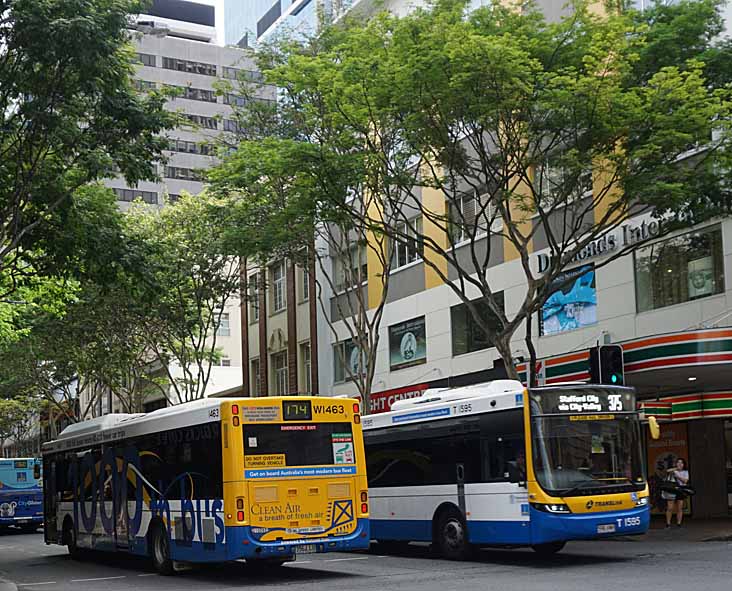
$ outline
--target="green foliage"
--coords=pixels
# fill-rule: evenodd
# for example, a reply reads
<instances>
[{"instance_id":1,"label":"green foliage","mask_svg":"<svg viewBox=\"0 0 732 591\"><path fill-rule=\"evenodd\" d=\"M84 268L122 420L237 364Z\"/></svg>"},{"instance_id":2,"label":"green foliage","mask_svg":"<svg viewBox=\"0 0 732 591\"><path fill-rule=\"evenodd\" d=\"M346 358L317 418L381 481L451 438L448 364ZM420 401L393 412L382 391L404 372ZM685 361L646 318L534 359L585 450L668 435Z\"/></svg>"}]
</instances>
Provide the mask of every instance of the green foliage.
<instances>
[{"instance_id":1,"label":"green foliage","mask_svg":"<svg viewBox=\"0 0 732 591\"><path fill-rule=\"evenodd\" d=\"M230 200L240 223L255 223L255 239L264 252L299 244L322 223L345 222L406 245L415 238L402 230L416 214L448 235L448 245L428 231L418 237L428 254L424 260L468 306L468 291L482 294L499 321L490 327L479 316L475 318L499 349L507 365L512 368L509 343L519 326L541 307L554 280L587 244L617 227L627 217L647 210L660 219L703 220L729 210L730 123L732 107L728 72L731 45L720 38L719 0L688 0L669 6L660 4L645 13L612 11L602 18L577 1L569 17L550 23L530 4L519 11L498 1L466 15L466 0L443 0L401 18L384 13L364 22L346 17L303 45L289 40L271 48L261 58L267 81L281 88L281 109L270 118L269 137L253 134L210 175L216 193ZM494 296L489 274L491 233L514 248L527 281L526 297L507 314ZM542 276L531 266L529 254L536 239L546 243L552 264ZM420 197L425 189L440 191L448 213L425 208ZM459 205L463 197L480 195L475 216L464 216ZM458 258L453 237L469 242ZM458 278L451 281L441 264L444 259ZM367 196L379 196L379 207L374 208ZM599 265L629 251L623 248Z\"/></svg>"},{"instance_id":2,"label":"green foliage","mask_svg":"<svg viewBox=\"0 0 732 591\"><path fill-rule=\"evenodd\" d=\"M83 201L84 193L76 191L89 182L122 173L130 183L155 177L154 163L160 160L166 140L158 134L173 125L176 116L164 109L165 97L159 94L138 95L131 83L133 68L127 28L128 15L139 12L141 4L136 0L1 0L0 7L3 17L0 33L3 56L0 65L1 136L0 187L0 269L23 267L25 253L33 253L37 270L47 265L38 263L38 257L47 256L55 263L78 258L71 233L59 242L44 239L44 232L50 228L57 230ZM44 242L44 251L39 250L39 242Z\"/></svg>"}]
</instances>

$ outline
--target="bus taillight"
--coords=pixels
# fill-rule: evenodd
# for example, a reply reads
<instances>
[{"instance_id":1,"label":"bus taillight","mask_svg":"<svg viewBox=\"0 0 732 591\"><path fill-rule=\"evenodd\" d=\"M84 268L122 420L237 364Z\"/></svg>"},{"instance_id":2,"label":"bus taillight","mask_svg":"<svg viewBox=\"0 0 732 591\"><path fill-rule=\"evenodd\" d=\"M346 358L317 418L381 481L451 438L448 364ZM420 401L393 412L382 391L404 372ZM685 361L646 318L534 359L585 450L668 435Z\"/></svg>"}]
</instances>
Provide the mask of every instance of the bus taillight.
<instances>
[{"instance_id":1,"label":"bus taillight","mask_svg":"<svg viewBox=\"0 0 732 591\"><path fill-rule=\"evenodd\" d=\"M236 508L239 510L243 510L244 506L244 501L243 497L240 497L236 499Z\"/></svg>"},{"instance_id":2,"label":"bus taillight","mask_svg":"<svg viewBox=\"0 0 732 591\"><path fill-rule=\"evenodd\" d=\"M239 411L239 408L237 404L232 404L231 409L231 413L234 415L238 415Z\"/></svg>"},{"instance_id":3,"label":"bus taillight","mask_svg":"<svg viewBox=\"0 0 732 591\"><path fill-rule=\"evenodd\" d=\"M353 411L354 415L360 413L360 407L359 403L354 403L353 406Z\"/></svg>"},{"instance_id":4,"label":"bus taillight","mask_svg":"<svg viewBox=\"0 0 732 591\"><path fill-rule=\"evenodd\" d=\"M237 511L237 520L240 521L244 521L244 511Z\"/></svg>"},{"instance_id":5,"label":"bus taillight","mask_svg":"<svg viewBox=\"0 0 732 591\"><path fill-rule=\"evenodd\" d=\"M368 504L366 503L362 503L361 506L361 513L365 514L368 513Z\"/></svg>"},{"instance_id":6,"label":"bus taillight","mask_svg":"<svg viewBox=\"0 0 732 591\"><path fill-rule=\"evenodd\" d=\"M360 422L360 416L359 414L355 414L353 418L354 423L359 424Z\"/></svg>"},{"instance_id":7,"label":"bus taillight","mask_svg":"<svg viewBox=\"0 0 732 591\"><path fill-rule=\"evenodd\" d=\"M237 428L240 424L240 420L238 416L234 416L232 420L233 425Z\"/></svg>"},{"instance_id":8,"label":"bus taillight","mask_svg":"<svg viewBox=\"0 0 732 591\"><path fill-rule=\"evenodd\" d=\"M366 503L368 500L368 494L366 491L362 491L360 494L360 499L362 503Z\"/></svg>"}]
</instances>

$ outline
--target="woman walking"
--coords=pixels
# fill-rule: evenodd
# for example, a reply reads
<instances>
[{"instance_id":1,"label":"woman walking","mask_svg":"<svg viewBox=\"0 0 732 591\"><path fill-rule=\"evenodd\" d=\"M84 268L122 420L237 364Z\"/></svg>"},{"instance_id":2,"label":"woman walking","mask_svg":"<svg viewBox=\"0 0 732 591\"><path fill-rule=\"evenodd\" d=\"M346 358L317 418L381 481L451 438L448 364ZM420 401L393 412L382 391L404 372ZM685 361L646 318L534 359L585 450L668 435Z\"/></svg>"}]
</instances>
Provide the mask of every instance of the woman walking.
<instances>
[{"instance_id":1,"label":"woman walking","mask_svg":"<svg viewBox=\"0 0 732 591\"><path fill-rule=\"evenodd\" d=\"M666 513L666 528L670 528L673 514L675 511L677 519L677 527L681 527L683 516L683 508L685 496L679 492L674 493L668 492L663 494L667 502ZM689 474L686 461L682 458L677 458L675 466L667 470L668 475L668 479L673 481L680 486L687 485L689 481Z\"/></svg>"}]
</instances>

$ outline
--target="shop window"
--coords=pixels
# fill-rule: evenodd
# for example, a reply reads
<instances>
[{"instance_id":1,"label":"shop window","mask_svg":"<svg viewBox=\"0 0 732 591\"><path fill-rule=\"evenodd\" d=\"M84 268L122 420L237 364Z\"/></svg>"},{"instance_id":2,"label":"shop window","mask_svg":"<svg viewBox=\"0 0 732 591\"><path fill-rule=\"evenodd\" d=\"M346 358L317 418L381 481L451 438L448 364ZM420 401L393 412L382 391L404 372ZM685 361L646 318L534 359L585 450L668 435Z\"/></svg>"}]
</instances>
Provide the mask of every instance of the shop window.
<instances>
[{"instance_id":1,"label":"shop window","mask_svg":"<svg viewBox=\"0 0 732 591\"><path fill-rule=\"evenodd\" d=\"M722 235L719 226L701 231L692 232L665 240L640 249L635 254L635 276L637 311L642 312L657 309L718 294L724 292L724 281Z\"/></svg>"},{"instance_id":2,"label":"shop window","mask_svg":"<svg viewBox=\"0 0 732 591\"><path fill-rule=\"evenodd\" d=\"M460 355L492 347L493 343L483 329L474 318L473 314L465 303L451 307L451 323L453 356ZM500 324L499 319L490 309L486 300L478 299L472 302L477 312L489 326L499 329ZM494 296L502 310L504 305L503 292L497 292Z\"/></svg>"}]
</instances>

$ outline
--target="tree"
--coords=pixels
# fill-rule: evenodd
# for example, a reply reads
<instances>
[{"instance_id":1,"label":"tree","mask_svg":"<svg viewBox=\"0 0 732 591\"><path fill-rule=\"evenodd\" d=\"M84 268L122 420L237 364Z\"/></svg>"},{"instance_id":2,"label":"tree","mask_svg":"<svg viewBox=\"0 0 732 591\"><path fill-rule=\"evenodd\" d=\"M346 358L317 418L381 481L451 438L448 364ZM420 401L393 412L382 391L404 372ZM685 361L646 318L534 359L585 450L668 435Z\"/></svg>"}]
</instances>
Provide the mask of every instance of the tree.
<instances>
[{"instance_id":1,"label":"tree","mask_svg":"<svg viewBox=\"0 0 732 591\"><path fill-rule=\"evenodd\" d=\"M30 439L33 434L34 428L37 428L37 422L39 407L38 401L28 397L19 397L15 398L0 398L0 453L7 443L12 443L17 449L17 455L35 455L38 451L38 446Z\"/></svg>"},{"instance_id":2,"label":"tree","mask_svg":"<svg viewBox=\"0 0 732 591\"><path fill-rule=\"evenodd\" d=\"M140 11L141 3L135 0L2 0L0 4L0 110L2 135L0 141L0 271L22 272L28 268L24 257L34 255L32 267L36 269L54 262L58 273L69 259L75 259L75 249L68 250L69 243L45 243L46 250L40 251L36 246L50 226L63 223L79 188L92 181L122 173L130 184L155 177L155 163L160 161L166 140L159 133L174 126L176 116L164 109L165 97L160 93L137 94L132 84L133 54L129 45L128 16ZM41 263L41 255L50 257Z\"/></svg>"},{"instance_id":3,"label":"tree","mask_svg":"<svg viewBox=\"0 0 732 591\"><path fill-rule=\"evenodd\" d=\"M631 11L595 16L582 1L574 4L570 16L550 24L534 9L517 11L498 2L465 15L465 1L443 0L400 19L383 13L366 23L346 18L304 46L288 42L266 55L265 78L281 88L281 100L292 130L289 139L246 139L233 158L241 169L257 171L258 159L285 146L287 178L267 179L288 189L287 200L264 199L247 206L262 212L274 207L276 214L307 211L312 220L339 218L404 246L414 242L417 217L423 222L416 239L424 246L424 263L467 307L475 321L494 343L511 377L518 377L512 359L512 341L539 311L564 271L630 218L645 212L655 236L729 211L730 89L707 75L707 56L724 65L725 45L714 45L720 2L713 0L692 1L642 14ZM525 290L504 306L501 290L491 270L499 247L525 277ZM374 186L382 201L379 209L351 207L349 196ZM618 245L595 263L597 268L631 252L648 237L648 233ZM529 253L544 248L547 268L537 269ZM670 42L667 32L683 29L686 33ZM664 52L670 43L683 45Z\"/></svg>"},{"instance_id":4,"label":"tree","mask_svg":"<svg viewBox=\"0 0 732 591\"><path fill-rule=\"evenodd\" d=\"M171 391L167 397L173 404L203 398L211 375L212 366L218 360L217 335L226 303L239 292L240 269L237 257L227 256L221 235L222 218L228 214L218 201L204 193L196 196L185 195L159 211L141 205L127 214L129 237L143 246L146 263L150 267L153 290L146 296L145 309L140 311L140 325L147 349L166 377Z\"/></svg>"}]
</instances>

